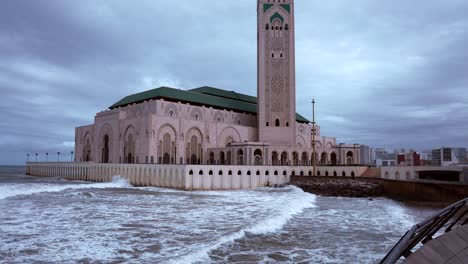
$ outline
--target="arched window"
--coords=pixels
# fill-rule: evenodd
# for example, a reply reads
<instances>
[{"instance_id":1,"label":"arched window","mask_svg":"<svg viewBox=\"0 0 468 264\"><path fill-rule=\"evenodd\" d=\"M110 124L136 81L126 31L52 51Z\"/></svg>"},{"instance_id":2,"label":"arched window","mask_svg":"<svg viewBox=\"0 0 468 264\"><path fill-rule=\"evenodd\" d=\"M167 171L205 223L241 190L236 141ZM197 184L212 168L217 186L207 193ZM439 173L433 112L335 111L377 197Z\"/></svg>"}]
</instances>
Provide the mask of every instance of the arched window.
<instances>
[{"instance_id":1,"label":"arched window","mask_svg":"<svg viewBox=\"0 0 468 264\"><path fill-rule=\"evenodd\" d=\"M286 127L289 127L289 122L286 122Z\"/></svg>"},{"instance_id":2,"label":"arched window","mask_svg":"<svg viewBox=\"0 0 468 264\"><path fill-rule=\"evenodd\" d=\"M281 120L277 119L275 121L275 126L278 127L280 126L280 121Z\"/></svg>"},{"instance_id":3,"label":"arched window","mask_svg":"<svg viewBox=\"0 0 468 264\"><path fill-rule=\"evenodd\" d=\"M266 126L269 127L269 122L266 122Z\"/></svg>"},{"instance_id":4,"label":"arched window","mask_svg":"<svg viewBox=\"0 0 468 264\"><path fill-rule=\"evenodd\" d=\"M256 149L254 152L254 165L259 166L260 164L261 166L263 162L262 151L260 149Z\"/></svg>"},{"instance_id":5,"label":"arched window","mask_svg":"<svg viewBox=\"0 0 468 264\"><path fill-rule=\"evenodd\" d=\"M288 30L289 29L288 24L285 24L285 30Z\"/></svg>"},{"instance_id":6,"label":"arched window","mask_svg":"<svg viewBox=\"0 0 468 264\"><path fill-rule=\"evenodd\" d=\"M265 27L266 30L269 30L269 24L266 24Z\"/></svg>"},{"instance_id":7,"label":"arched window","mask_svg":"<svg viewBox=\"0 0 468 264\"><path fill-rule=\"evenodd\" d=\"M102 151L102 162L105 163L109 163L109 136L106 134L104 137L104 145Z\"/></svg>"}]
</instances>

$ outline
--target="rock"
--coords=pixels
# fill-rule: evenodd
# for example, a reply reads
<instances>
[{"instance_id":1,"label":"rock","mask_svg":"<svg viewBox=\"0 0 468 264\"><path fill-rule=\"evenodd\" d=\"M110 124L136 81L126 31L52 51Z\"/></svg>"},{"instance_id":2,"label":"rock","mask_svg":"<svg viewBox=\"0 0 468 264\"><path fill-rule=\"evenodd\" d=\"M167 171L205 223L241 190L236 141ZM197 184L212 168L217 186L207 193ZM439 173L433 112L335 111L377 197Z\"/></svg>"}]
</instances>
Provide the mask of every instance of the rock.
<instances>
[{"instance_id":1,"label":"rock","mask_svg":"<svg viewBox=\"0 0 468 264\"><path fill-rule=\"evenodd\" d=\"M300 181L293 184L307 192L327 196L359 197L372 197L379 196L383 195L383 186L380 184L368 182L364 182L356 180L340 179L332 179L314 178L312 177L306 181Z\"/></svg>"}]
</instances>

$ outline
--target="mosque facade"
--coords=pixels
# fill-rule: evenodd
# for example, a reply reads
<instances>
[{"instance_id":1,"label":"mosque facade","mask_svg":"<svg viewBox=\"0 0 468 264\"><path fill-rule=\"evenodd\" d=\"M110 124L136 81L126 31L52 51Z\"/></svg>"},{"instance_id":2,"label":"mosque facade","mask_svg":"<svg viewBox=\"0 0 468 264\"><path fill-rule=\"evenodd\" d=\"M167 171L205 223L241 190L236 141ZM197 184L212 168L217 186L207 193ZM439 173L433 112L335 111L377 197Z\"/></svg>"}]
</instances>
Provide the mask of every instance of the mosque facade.
<instances>
[{"instance_id":1,"label":"mosque facade","mask_svg":"<svg viewBox=\"0 0 468 264\"><path fill-rule=\"evenodd\" d=\"M319 126L315 125L315 152L313 148L313 123L296 112L294 0L257 0L258 21L257 26L258 37L257 56L257 97L217 88L207 86L184 90L167 87L162 87L127 96L114 104L107 110L96 114L92 124L75 128L75 162L111 163L235 165L311 166L315 154L316 165L350 165L360 163L360 146L356 144L337 144L335 138L321 135Z\"/></svg>"}]
</instances>

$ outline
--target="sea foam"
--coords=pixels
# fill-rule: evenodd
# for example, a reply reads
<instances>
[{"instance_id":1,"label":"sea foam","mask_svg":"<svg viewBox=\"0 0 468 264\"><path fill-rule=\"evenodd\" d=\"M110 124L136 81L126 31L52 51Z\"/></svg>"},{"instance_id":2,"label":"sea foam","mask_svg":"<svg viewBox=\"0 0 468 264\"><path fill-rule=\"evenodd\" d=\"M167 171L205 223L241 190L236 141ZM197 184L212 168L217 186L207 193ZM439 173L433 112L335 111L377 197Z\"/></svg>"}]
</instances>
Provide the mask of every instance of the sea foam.
<instances>
[{"instance_id":1,"label":"sea foam","mask_svg":"<svg viewBox=\"0 0 468 264\"><path fill-rule=\"evenodd\" d=\"M188 254L170 260L166 263L196 263L210 260L209 252L229 243L232 243L236 240L244 238L248 233L256 235L262 235L275 232L283 228L286 223L296 215L301 213L304 209L315 207L315 200L316 196L312 194L304 192L299 188L291 186L292 187L286 187L290 190L277 198L276 197L267 201L264 201L263 205L269 207L271 214L263 216L263 219L254 224L246 226L237 231L225 235L215 240L210 244L206 244L198 246L197 249ZM242 196L242 192L227 192L226 196L232 196L236 195L239 200Z\"/></svg>"},{"instance_id":2,"label":"sea foam","mask_svg":"<svg viewBox=\"0 0 468 264\"><path fill-rule=\"evenodd\" d=\"M131 187L127 180L119 176L113 176L112 181L103 183L90 183L68 184L56 184L46 183L24 184L6 184L0 185L0 199L5 199L11 197L22 195L30 195L38 193L51 192L60 192L69 189L80 189L97 188L101 189L106 188L122 188Z\"/></svg>"}]
</instances>

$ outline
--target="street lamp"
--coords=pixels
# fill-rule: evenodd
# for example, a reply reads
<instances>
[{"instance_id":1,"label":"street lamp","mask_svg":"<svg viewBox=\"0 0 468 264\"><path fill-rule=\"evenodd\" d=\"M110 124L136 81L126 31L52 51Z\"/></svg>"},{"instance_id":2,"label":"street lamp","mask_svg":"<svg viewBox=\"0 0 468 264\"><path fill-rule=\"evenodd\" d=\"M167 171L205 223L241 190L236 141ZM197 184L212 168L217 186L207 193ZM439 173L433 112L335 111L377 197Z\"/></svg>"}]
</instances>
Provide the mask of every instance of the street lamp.
<instances>
[{"instance_id":1,"label":"street lamp","mask_svg":"<svg viewBox=\"0 0 468 264\"><path fill-rule=\"evenodd\" d=\"M36 164L37 162L38 153L35 153L36 159Z\"/></svg>"},{"instance_id":2,"label":"street lamp","mask_svg":"<svg viewBox=\"0 0 468 264\"><path fill-rule=\"evenodd\" d=\"M73 157L74 151L71 151L70 154L71 154L70 161L73 162Z\"/></svg>"},{"instance_id":3,"label":"street lamp","mask_svg":"<svg viewBox=\"0 0 468 264\"><path fill-rule=\"evenodd\" d=\"M48 153L46 151L46 162L48 162Z\"/></svg>"},{"instance_id":4,"label":"street lamp","mask_svg":"<svg viewBox=\"0 0 468 264\"><path fill-rule=\"evenodd\" d=\"M28 152L27 157L27 162L29 162L29 158L30 154Z\"/></svg>"},{"instance_id":5,"label":"street lamp","mask_svg":"<svg viewBox=\"0 0 468 264\"><path fill-rule=\"evenodd\" d=\"M315 118L315 99L312 99L312 112L313 116L312 121L313 128L312 129L312 144L313 150L312 157L313 175L314 176L316 176L316 162L315 158L316 152L315 148L316 144L315 139L316 132L315 123L316 125Z\"/></svg>"},{"instance_id":6,"label":"street lamp","mask_svg":"<svg viewBox=\"0 0 468 264\"><path fill-rule=\"evenodd\" d=\"M60 152L57 152L58 158L58 162L60 162Z\"/></svg>"}]
</instances>

